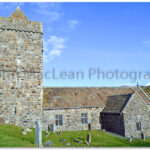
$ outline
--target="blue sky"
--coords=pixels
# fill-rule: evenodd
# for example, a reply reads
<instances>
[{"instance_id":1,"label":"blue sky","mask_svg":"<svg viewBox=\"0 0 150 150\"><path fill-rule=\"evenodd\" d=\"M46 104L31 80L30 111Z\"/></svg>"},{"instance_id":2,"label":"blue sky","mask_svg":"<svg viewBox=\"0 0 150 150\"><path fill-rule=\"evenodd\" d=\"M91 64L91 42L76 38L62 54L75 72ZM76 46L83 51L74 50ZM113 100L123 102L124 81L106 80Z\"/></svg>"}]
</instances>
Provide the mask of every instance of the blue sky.
<instances>
[{"instance_id":1,"label":"blue sky","mask_svg":"<svg viewBox=\"0 0 150 150\"><path fill-rule=\"evenodd\" d=\"M135 86L138 81L140 85L150 85L150 77L149 73L150 55L149 51L150 49L150 3L83 3L20 3L21 8L28 18L30 20L43 22L44 38L44 57L43 70L44 68L43 78L44 86L58 87L73 86L89 86L87 87L96 86L120 86L124 85L131 86ZM0 3L0 16L8 17L17 7L17 3ZM103 72L104 78L98 78L98 69ZM77 74L79 71L83 73L84 78L79 77L77 80ZM55 76L59 79L54 79L52 70L55 70ZM117 78L115 74L116 70L120 73ZM89 74L91 74L91 79L89 79ZM138 72L142 72L140 76ZM47 74L48 78L45 78Z\"/></svg>"}]
</instances>

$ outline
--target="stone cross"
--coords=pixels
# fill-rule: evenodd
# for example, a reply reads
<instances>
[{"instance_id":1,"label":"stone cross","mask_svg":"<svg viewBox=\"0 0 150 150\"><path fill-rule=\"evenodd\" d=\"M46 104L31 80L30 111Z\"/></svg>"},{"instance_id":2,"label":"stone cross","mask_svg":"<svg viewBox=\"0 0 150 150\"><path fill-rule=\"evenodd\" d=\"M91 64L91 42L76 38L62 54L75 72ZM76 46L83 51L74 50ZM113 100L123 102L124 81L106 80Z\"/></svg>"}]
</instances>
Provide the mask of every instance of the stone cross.
<instances>
[{"instance_id":1,"label":"stone cross","mask_svg":"<svg viewBox=\"0 0 150 150\"><path fill-rule=\"evenodd\" d=\"M42 129L39 121L37 121L36 124L36 129L35 134L36 132L35 137L35 143L38 147L42 147Z\"/></svg>"},{"instance_id":2,"label":"stone cross","mask_svg":"<svg viewBox=\"0 0 150 150\"><path fill-rule=\"evenodd\" d=\"M87 138L87 142L90 143L91 143L91 134L88 133Z\"/></svg>"}]
</instances>

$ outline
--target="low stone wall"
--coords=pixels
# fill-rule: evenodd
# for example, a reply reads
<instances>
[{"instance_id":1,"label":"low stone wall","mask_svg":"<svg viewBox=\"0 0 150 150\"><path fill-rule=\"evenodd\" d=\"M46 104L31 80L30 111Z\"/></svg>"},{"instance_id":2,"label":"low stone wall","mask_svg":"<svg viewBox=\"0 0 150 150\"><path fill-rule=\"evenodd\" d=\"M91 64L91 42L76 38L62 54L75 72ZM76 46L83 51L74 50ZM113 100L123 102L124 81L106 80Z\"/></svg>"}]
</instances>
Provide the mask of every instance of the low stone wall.
<instances>
[{"instance_id":1,"label":"low stone wall","mask_svg":"<svg viewBox=\"0 0 150 150\"><path fill-rule=\"evenodd\" d=\"M46 130L48 129L48 125L52 124L56 124L55 115L59 114L61 115L62 113L63 117L63 126L56 126L56 131L61 131L59 130L68 131L87 130L88 130L88 124L82 124L81 118L81 114L83 113L87 113L88 115L88 123L92 124L91 125L91 128L92 130L97 129L101 129L101 126L99 118L100 118L100 112L101 112L103 108L102 107L100 108L71 108L52 110L44 110L43 113L43 125L42 125L44 130Z\"/></svg>"}]
</instances>

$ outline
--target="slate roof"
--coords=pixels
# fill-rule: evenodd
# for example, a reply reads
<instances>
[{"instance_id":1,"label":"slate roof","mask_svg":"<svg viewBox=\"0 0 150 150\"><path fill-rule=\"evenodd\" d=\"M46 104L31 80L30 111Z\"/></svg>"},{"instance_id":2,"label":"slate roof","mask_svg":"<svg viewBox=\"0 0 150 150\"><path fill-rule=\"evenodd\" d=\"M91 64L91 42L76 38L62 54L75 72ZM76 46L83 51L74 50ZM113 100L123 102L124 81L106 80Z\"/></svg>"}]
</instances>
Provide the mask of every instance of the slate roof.
<instances>
[{"instance_id":1,"label":"slate roof","mask_svg":"<svg viewBox=\"0 0 150 150\"><path fill-rule=\"evenodd\" d=\"M52 88L46 87L48 88L44 88L43 93L43 100L44 108L47 109L58 109L62 108L87 107L103 107L106 105L106 101L108 96L125 94L134 93L135 89L136 88L118 87L114 88L116 87L109 88L105 87L101 88L89 88L85 87L77 88Z\"/></svg>"},{"instance_id":2,"label":"slate roof","mask_svg":"<svg viewBox=\"0 0 150 150\"><path fill-rule=\"evenodd\" d=\"M120 95L109 96L107 99L105 108L103 109L102 113L120 113L125 106L126 105L133 94L132 92L132 94L128 94ZM138 87L136 90L137 94L139 95L142 100L144 100L147 105L150 105L150 98L148 96L141 87Z\"/></svg>"},{"instance_id":3,"label":"slate roof","mask_svg":"<svg viewBox=\"0 0 150 150\"><path fill-rule=\"evenodd\" d=\"M106 106L103 110L102 113L121 113L122 110L128 102L131 97L133 94L127 94L123 95L119 95L109 96L106 102Z\"/></svg>"}]
</instances>

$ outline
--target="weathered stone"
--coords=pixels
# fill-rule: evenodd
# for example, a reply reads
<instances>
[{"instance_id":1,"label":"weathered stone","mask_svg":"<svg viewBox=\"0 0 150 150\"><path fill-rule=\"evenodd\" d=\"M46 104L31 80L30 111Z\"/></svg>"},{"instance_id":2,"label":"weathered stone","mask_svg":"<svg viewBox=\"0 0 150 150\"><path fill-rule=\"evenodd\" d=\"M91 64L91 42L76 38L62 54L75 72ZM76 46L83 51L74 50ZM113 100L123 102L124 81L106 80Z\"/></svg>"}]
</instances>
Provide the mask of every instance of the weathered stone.
<instances>
[{"instance_id":1,"label":"weathered stone","mask_svg":"<svg viewBox=\"0 0 150 150\"><path fill-rule=\"evenodd\" d=\"M52 143L49 139L48 141L46 141L45 147L51 147Z\"/></svg>"},{"instance_id":2,"label":"weathered stone","mask_svg":"<svg viewBox=\"0 0 150 150\"><path fill-rule=\"evenodd\" d=\"M144 140L145 140L145 135L142 131L141 135L141 139Z\"/></svg>"},{"instance_id":3,"label":"weathered stone","mask_svg":"<svg viewBox=\"0 0 150 150\"><path fill-rule=\"evenodd\" d=\"M50 127L51 130L54 134L55 132L55 124L51 124Z\"/></svg>"},{"instance_id":4,"label":"weathered stone","mask_svg":"<svg viewBox=\"0 0 150 150\"><path fill-rule=\"evenodd\" d=\"M89 145L88 141L85 141L84 144Z\"/></svg>"},{"instance_id":5,"label":"weathered stone","mask_svg":"<svg viewBox=\"0 0 150 150\"><path fill-rule=\"evenodd\" d=\"M74 131L84 130L88 130L89 128L88 124L82 124L81 118L81 114L83 113L87 113L88 115L88 119L91 125L91 130L93 130L97 129L97 130L101 129L101 124L99 123L100 113L103 109L103 107L99 107L97 108L82 108L78 109L74 108L74 109L72 108L68 109L44 110L43 114L44 118L43 116L45 122L43 124L43 129L47 130L48 129L46 128L51 129L51 124L54 124L55 119L56 120L55 116L58 114L62 114L63 116L63 125L61 126L55 126L55 131ZM49 126L48 128L48 124L50 124ZM46 122L45 120L46 117Z\"/></svg>"},{"instance_id":6,"label":"weathered stone","mask_svg":"<svg viewBox=\"0 0 150 150\"><path fill-rule=\"evenodd\" d=\"M32 130L28 128L27 127L25 131L28 132L32 132Z\"/></svg>"},{"instance_id":7,"label":"weathered stone","mask_svg":"<svg viewBox=\"0 0 150 150\"><path fill-rule=\"evenodd\" d=\"M108 131L113 132L126 137L130 138L132 136L131 135L135 138L141 138L141 132L145 133L145 137L150 135L150 124L149 109L149 105L146 104L150 102L150 101L143 91L141 89L137 89L137 90L135 93L129 94L129 97L124 99L125 101L124 100L125 103L122 103L124 101L121 101L120 96L124 97L128 95L120 95L119 98L116 96L111 96L111 98L116 98L111 101L110 101L108 106L106 103L106 106L107 108L111 106L110 105L115 104L113 108L113 105L110 109L104 109L108 111L108 112L103 111L102 113L101 111L101 118L102 128L106 129ZM118 106L121 104L123 104L123 107L120 109L118 109ZM115 103L116 99L120 101L120 103L119 105L117 100ZM114 113L117 109L119 112ZM113 113L111 112L112 110L113 112ZM114 100L114 104L113 102Z\"/></svg>"},{"instance_id":8,"label":"weathered stone","mask_svg":"<svg viewBox=\"0 0 150 150\"><path fill-rule=\"evenodd\" d=\"M91 123L89 123L88 126L88 130L91 131Z\"/></svg>"},{"instance_id":9,"label":"weathered stone","mask_svg":"<svg viewBox=\"0 0 150 150\"><path fill-rule=\"evenodd\" d=\"M87 142L90 143L91 143L91 134L88 133L87 138Z\"/></svg>"},{"instance_id":10,"label":"weathered stone","mask_svg":"<svg viewBox=\"0 0 150 150\"><path fill-rule=\"evenodd\" d=\"M132 134L129 140L129 142L132 142L133 139Z\"/></svg>"},{"instance_id":11,"label":"weathered stone","mask_svg":"<svg viewBox=\"0 0 150 150\"><path fill-rule=\"evenodd\" d=\"M46 131L46 137L48 137L50 133L49 131Z\"/></svg>"},{"instance_id":12,"label":"weathered stone","mask_svg":"<svg viewBox=\"0 0 150 150\"><path fill-rule=\"evenodd\" d=\"M3 118L5 123L13 124L26 127L35 127L35 121L38 119L42 120L42 99L43 95L42 78L42 55L43 47L42 24L38 22L27 21L27 19L23 16L22 18L22 13L21 9L16 9L15 13L12 16L14 17L0 17L0 77L0 85L2 90L0 90L0 106L3 106L0 109L0 118Z\"/></svg>"},{"instance_id":13,"label":"weathered stone","mask_svg":"<svg viewBox=\"0 0 150 150\"><path fill-rule=\"evenodd\" d=\"M62 143L66 142L66 139L62 139L64 140L60 140L60 143Z\"/></svg>"},{"instance_id":14,"label":"weathered stone","mask_svg":"<svg viewBox=\"0 0 150 150\"><path fill-rule=\"evenodd\" d=\"M36 126L35 139L35 144L40 147L42 147L42 129L39 121L36 122Z\"/></svg>"},{"instance_id":15,"label":"weathered stone","mask_svg":"<svg viewBox=\"0 0 150 150\"><path fill-rule=\"evenodd\" d=\"M70 143L66 143L66 146L70 146Z\"/></svg>"},{"instance_id":16,"label":"weathered stone","mask_svg":"<svg viewBox=\"0 0 150 150\"><path fill-rule=\"evenodd\" d=\"M24 135L26 135L27 134L25 130L23 130L22 133Z\"/></svg>"}]
</instances>

